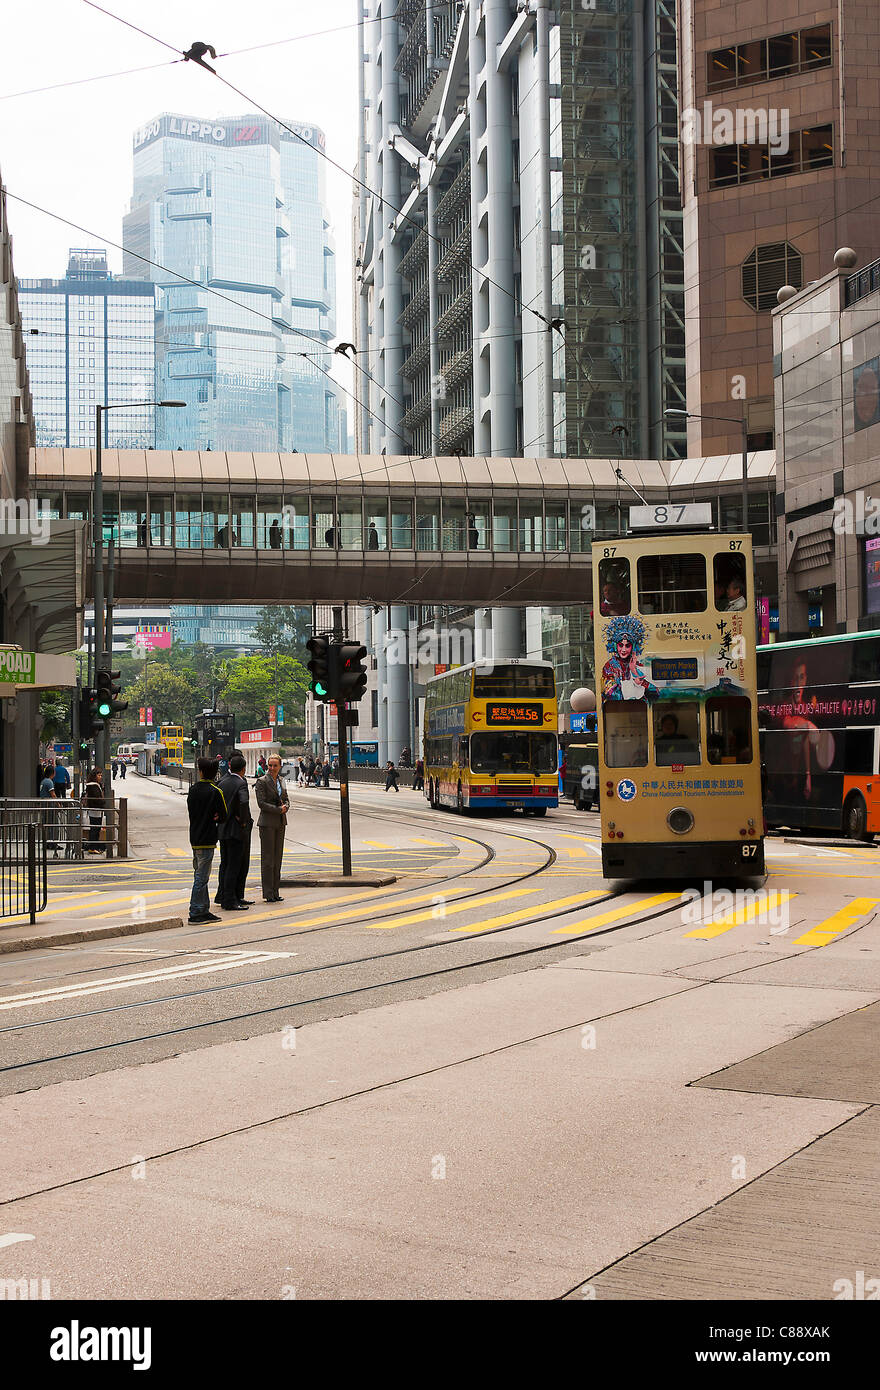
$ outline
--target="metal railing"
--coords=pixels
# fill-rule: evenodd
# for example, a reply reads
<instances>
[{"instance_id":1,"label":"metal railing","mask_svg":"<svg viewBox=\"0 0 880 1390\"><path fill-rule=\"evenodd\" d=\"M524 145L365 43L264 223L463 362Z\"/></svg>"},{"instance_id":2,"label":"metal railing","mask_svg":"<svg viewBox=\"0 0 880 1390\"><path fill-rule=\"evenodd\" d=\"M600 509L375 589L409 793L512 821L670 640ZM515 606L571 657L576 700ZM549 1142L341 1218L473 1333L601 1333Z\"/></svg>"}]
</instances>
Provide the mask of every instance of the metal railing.
<instances>
[{"instance_id":1,"label":"metal railing","mask_svg":"<svg viewBox=\"0 0 880 1390\"><path fill-rule=\"evenodd\" d=\"M32 819L26 823L0 823L0 918L28 914L30 923L35 923L37 912L45 910L47 902L47 850L46 827Z\"/></svg>"},{"instance_id":2,"label":"metal railing","mask_svg":"<svg viewBox=\"0 0 880 1390\"><path fill-rule=\"evenodd\" d=\"M48 857L70 860L83 859L86 852L107 852L111 858L114 852L121 858L127 857L127 799L114 800L113 809L84 807L79 800L44 798L0 798L0 832L6 828L18 828L34 822L41 828Z\"/></svg>"}]
</instances>

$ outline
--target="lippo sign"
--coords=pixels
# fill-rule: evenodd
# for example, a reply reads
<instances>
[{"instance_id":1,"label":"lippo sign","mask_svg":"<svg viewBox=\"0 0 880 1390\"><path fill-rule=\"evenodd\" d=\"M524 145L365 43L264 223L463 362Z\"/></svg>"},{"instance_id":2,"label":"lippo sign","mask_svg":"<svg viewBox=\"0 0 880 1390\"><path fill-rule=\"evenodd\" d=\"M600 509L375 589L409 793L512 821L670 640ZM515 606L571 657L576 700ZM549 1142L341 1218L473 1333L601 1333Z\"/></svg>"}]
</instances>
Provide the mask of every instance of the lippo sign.
<instances>
[{"instance_id":1,"label":"lippo sign","mask_svg":"<svg viewBox=\"0 0 880 1390\"><path fill-rule=\"evenodd\" d=\"M31 685L35 684L36 674L36 664L35 653L11 649L0 649L0 684Z\"/></svg>"},{"instance_id":2,"label":"lippo sign","mask_svg":"<svg viewBox=\"0 0 880 1390\"><path fill-rule=\"evenodd\" d=\"M244 731L240 734L239 741L241 745L254 744L268 744L274 741L272 729L268 728Z\"/></svg>"}]
</instances>

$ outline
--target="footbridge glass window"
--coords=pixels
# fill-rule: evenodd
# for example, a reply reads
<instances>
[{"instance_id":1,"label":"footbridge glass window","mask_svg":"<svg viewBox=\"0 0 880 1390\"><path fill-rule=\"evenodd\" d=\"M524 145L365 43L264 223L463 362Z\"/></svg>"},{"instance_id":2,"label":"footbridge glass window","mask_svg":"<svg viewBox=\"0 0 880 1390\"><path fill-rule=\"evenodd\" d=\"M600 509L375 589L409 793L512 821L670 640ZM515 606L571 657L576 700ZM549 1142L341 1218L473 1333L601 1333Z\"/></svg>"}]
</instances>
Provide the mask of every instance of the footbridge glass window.
<instances>
[{"instance_id":1,"label":"footbridge glass window","mask_svg":"<svg viewBox=\"0 0 880 1390\"><path fill-rule=\"evenodd\" d=\"M543 504L542 499L523 496L519 503L519 550L523 552L534 552L543 550Z\"/></svg>"},{"instance_id":2,"label":"footbridge glass window","mask_svg":"<svg viewBox=\"0 0 880 1390\"><path fill-rule=\"evenodd\" d=\"M328 549L339 549L339 543L336 504L336 498L314 498L313 504L314 510L314 548L319 550Z\"/></svg>"},{"instance_id":3,"label":"footbridge glass window","mask_svg":"<svg viewBox=\"0 0 880 1390\"><path fill-rule=\"evenodd\" d=\"M412 502L393 500L391 506L391 544L393 550L413 550L413 515Z\"/></svg>"},{"instance_id":4,"label":"footbridge glass window","mask_svg":"<svg viewBox=\"0 0 880 1390\"><path fill-rule=\"evenodd\" d=\"M501 552L508 552L516 549L517 522L517 506L516 501L495 501L493 505L493 550Z\"/></svg>"},{"instance_id":5,"label":"footbridge glass window","mask_svg":"<svg viewBox=\"0 0 880 1390\"><path fill-rule=\"evenodd\" d=\"M123 495L121 501L119 524L119 545L123 548L145 547L147 538L146 501L145 496Z\"/></svg>"},{"instance_id":6,"label":"footbridge glass window","mask_svg":"<svg viewBox=\"0 0 880 1390\"><path fill-rule=\"evenodd\" d=\"M567 547L567 532L566 503L554 503L548 501L545 505L545 526L544 547L545 551L557 551L564 552Z\"/></svg>"},{"instance_id":7,"label":"footbridge glass window","mask_svg":"<svg viewBox=\"0 0 880 1390\"><path fill-rule=\"evenodd\" d=\"M363 516L363 506L360 498L352 498L340 497L337 502L337 512L340 532L339 547L348 550L361 550L365 548L365 543Z\"/></svg>"},{"instance_id":8,"label":"footbridge glass window","mask_svg":"<svg viewBox=\"0 0 880 1390\"><path fill-rule=\"evenodd\" d=\"M202 522L201 497L197 494L184 494L176 497L175 524L175 544L178 548L189 549L201 549Z\"/></svg>"},{"instance_id":9,"label":"footbridge glass window","mask_svg":"<svg viewBox=\"0 0 880 1390\"><path fill-rule=\"evenodd\" d=\"M70 519L89 521L91 514L91 497L87 494L74 494L66 495L66 516Z\"/></svg>"},{"instance_id":10,"label":"footbridge glass window","mask_svg":"<svg viewBox=\"0 0 880 1390\"><path fill-rule=\"evenodd\" d=\"M416 549L420 551L435 551L440 549L440 501L428 501L418 498L417 503L416 530Z\"/></svg>"},{"instance_id":11,"label":"footbridge glass window","mask_svg":"<svg viewBox=\"0 0 880 1390\"><path fill-rule=\"evenodd\" d=\"M464 551L467 547L467 509L464 501L451 501L443 500L443 511L442 548L445 551Z\"/></svg>"},{"instance_id":12,"label":"footbridge glass window","mask_svg":"<svg viewBox=\"0 0 880 1390\"><path fill-rule=\"evenodd\" d=\"M105 492L103 500L103 542L108 545L112 540L117 546L119 542L118 528L119 510L119 498L117 494Z\"/></svg>"},{"instance_id":13,"label":"footbridge glass window","mask_svg":"<svg viewBox=\"0 0 880 1390\"><path fill-rule=\"evenodd\" d=\"M254 548L254 509L252 497L237 497L233 496L231 500L231 541L234 546Z\"/></svg>"},{"instance_id":14,"label":"footbridge glass window","mask_svg":"<svg viewBox=\"0 0 880 1390\"><path fill-rule=\"evenodd\" d=\"M467 503L466 526L466 542L468 550L485 550L489 549L490 525L490 505L489 500L470 498Z\"/></svg>"},{"instance_id":15,"label":"footbridge glass window","mask_svg":"<svg viewBox=\"0 0 880 1390\"><path fill-rule=\"evenodd\" d=\"M149 544L154 547L170 547L173 543L173 535L172 522L173 513L172 500L170 496L157 496L151 494L149 512Z\"/></svg>"},{"instance_id":16,"label":"footbridge glass window","mask_svg":"<svg viewBox=\"0 0 880 1390\"><path fill-rule=\"evenodd\" d=\"M589 553L593 542L599 534L617 534L617 526L605 527L601 507L597 513L596 505L592 498L572 498L570 505L571 511L570 536L571 549L572 553Z\"/></svg>"},{"instance_id":17,"label":"footbridge glass window","mask_svg":"<svg viewBox=\"0 0 880 1390\"><path fill-rule=\"evenodd\" d=\"M387 503L384 499L380 502L367 499L365 510L365 523L366 527L365 548L369 551L384 550L388 549L388 510Z\"/></svg>"},{"instance_id":18,"label":"footbridge glass window","mask_svg":"<svg viewBox=\"0 0 880 1390\"><path fill-rule=\"evenodd\" d=\"M258 549L269 549L280 550L285 548L285 519L281 495L267 497L261 494L257 497L256 530L256 545Z\"/></svg>"},{"instance_id":19,"label":"footbridge glass window","mask_svg":"<svg viewBox=\"0 0 880 1390\"><path fill-rule=\"evenodd\" d=\"M201 548L206 549L216 548L225 550L238 543L238 539L232 528L229 507L229 498L224 495L206 495L204 499L203 520L201 531Z\"/></svg>"},{"instance_id":20,"label":"footbridge glass window","mask_svg":"<svg viewBox=\"0 0 880 1390\"><path fill-rule=\"evenodd\" d=\"M295 550L308 550L310 546L310 521L309 498L303 495L292 495L285 493L283 512L281 523L283 536L283 548L291 548Z\"/></svg>"}]
</instances>

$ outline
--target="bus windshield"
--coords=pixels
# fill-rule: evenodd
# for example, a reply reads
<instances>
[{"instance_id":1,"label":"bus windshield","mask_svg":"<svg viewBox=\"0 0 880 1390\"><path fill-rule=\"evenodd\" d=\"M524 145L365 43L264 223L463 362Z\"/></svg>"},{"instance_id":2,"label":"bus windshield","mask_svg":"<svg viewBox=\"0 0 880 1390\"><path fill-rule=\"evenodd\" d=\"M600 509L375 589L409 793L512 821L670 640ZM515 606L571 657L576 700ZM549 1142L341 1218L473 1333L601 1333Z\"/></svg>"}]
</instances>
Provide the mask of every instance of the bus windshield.
<instances>
[{"instance_id":1,"label":"bus windshield","mask_svg":"<svg viewBox=\"0 0 880 1390\"><path fill-rule=\"evenodd\" d=\"M555 734L545 733L486 732L472 735L470 742L471 770L477 773L501 773L514 772L538 774L554 773L557 769L557 742Z\"/></svg>"},{"instance_id":2,"label":"bus windshield","mask_svg":"<svg viewBox=\"0 0 880 1390\"><path fill-rule=\"evenodd\" d=\"M479 699L538 697L553 698L555 694L554 672L551 667L516 666L501 664L496 668L489 670L476 669L474 675L473 697Z\"/></svg>"}]
</instances>

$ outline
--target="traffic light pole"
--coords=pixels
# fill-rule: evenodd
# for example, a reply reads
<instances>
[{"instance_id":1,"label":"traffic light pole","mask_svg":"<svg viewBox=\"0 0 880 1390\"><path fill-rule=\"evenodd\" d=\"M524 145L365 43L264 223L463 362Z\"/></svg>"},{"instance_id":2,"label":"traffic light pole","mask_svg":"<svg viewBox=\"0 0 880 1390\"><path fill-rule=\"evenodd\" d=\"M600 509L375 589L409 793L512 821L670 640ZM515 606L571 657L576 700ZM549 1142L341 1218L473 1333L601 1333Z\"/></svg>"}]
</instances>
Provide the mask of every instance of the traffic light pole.
<instances>
[{"instance_id":1,"label":"traffic light pole","mask_svg":"<svg viewBox=\"0 0 880 1390\"><path fill-rule=\"evenodd\" d=\"M339 763L339 775L343 877L350 877L352 872L350 823L349 784L349 772L347 738L347 703L338 699L336 704L337 718L337 740ZM343 640L343 611L341 607L334 607L333 612L334 621L333 632L334 644L341 644Z\"/></svg>"}]
</instances>

